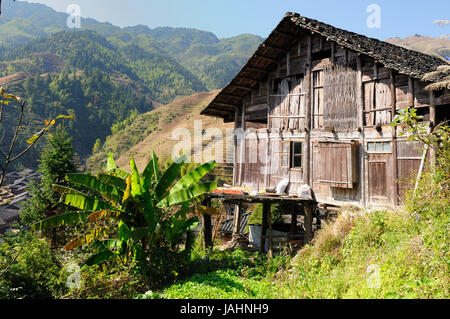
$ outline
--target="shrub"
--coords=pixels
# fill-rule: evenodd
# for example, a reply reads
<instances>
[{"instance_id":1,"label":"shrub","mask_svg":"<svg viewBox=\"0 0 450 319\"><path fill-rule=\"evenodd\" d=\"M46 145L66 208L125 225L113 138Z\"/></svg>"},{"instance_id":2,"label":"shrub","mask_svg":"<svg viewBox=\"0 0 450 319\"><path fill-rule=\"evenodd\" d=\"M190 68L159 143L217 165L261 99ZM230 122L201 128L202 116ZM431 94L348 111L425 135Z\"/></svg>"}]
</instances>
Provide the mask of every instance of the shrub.
<instances>
[{"instance_id":1,"label":"shrub","mask_svg":"<svg viewBox=\"0 0 450 319\"><path fill-rule=\"evenodd\" d=\"M28 234L20 242L13 245L4 244L0 250L0 269L5 269L7 265L18 253L23 244L23 248L18 256L16 261L0 279L0 299L15 299L19 298L34 299L48 299L58 297L66 291L65 282L65 276L60 262L48 243L43 239Z\"/></svg>"}]
</instances>

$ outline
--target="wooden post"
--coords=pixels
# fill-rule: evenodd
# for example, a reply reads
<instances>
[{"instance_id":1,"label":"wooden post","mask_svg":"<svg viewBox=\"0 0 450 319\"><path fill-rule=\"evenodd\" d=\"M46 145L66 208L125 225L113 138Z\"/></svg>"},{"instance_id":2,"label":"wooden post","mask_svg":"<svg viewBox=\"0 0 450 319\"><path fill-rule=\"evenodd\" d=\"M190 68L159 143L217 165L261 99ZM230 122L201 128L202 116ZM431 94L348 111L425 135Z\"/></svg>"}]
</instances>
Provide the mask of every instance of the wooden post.
<instances>
[{"instance_id":1,"label":"wooden post","mask_svg":"<svg viewBox=\"0 0 450 319\"><path fill-rule=\"evenodd\" d=\"M239 109L240 108L236 107L235 113L235 117L234 130L235 128L234 137L234 158L233 177L233 186L236 186L238 182L238 165L240 165L238 162L238 148L237 150L238 142L236 132L239 126L238 120L239 118Z\"/></svg>"},{"instance_id":2,"label":"wooden post","mask_svg":"<svg viewBox=\"0 0 450 319\"><path fill-rule=\"evenodd\" d=\"M408 91L407 95L409 103L409 107L414 107L414 99L415 101L414 94L414 81L410 76L408 79Z\"/></svg>"},{"instance_id":3,"label":"wooden post","mask_svg":"<svg viewBox=\"0 0 450 319\"><path fill-rule=\"evenodd\" d=\"M239 185L242 186L243 180L243 168L245 160L246 143L245 142L245 133L244 135L241 142L240 156L239 173ZM241 127L243 131L244 134L246 129L245 124L245 118L246 114L245 105L242 105L242 116Z\"/></svg>"},{"instance_id":4,"label":"wooden post","mask_svg":"<svg viewBox=\"0 0 450 319\"><path fill-rule=\"evenodd\" d=\"M306 100L306 111L305 144L305 159L306 157L305 166L303 180L312 187L312 181L311 166L310 164L312 160L311 151L310 133L312 128L313 106L313 84L312 86L313 77L311 67L312 69L312 62L311 58L312 54L312 38L310 35L308 38L308 52L307 56L306 69L305 86L307 91Z\"/></svg>"},{"instance_id":5,"label":"wooden post","mask_svg":"<svg viewBox=\"0 0 450 319\"><path fill-rule=\"evenodd\" d=\"M432 133L436 125L436 106L435 95L434 91L430 91L429 97L430 101L430 130ZM436 152L434 148L430 148L430 155L431 167L434 169L436 162Z\"/></svg>"},{"instance_id":6,"label":"wooden post","mask_svg":"<svg viewBox=\"0 0 450 319\"><path fill-rule=\"evenodd\" d=\"M202 219L203 228L204 244L205 252L207 248L213 247L212 236L212 227L211 216L206 214L203 214ZM210 207L211 205L211 199L207 197L202 203L203 206Z\"/></svg>"},{"instance_id":7,"label":"wooden post","mask_svg":"<svg viewBox=\"0 0 450 319\"><path fill-rule=\"evenodd\" d=\"M297 212L293 210L291 213L291 223L290 232L293 234L295 234L296 230L297 222Z\"/></svg>"},{"instance_id":8,"label":"wooden post","mask_svg":"<svg viewBox=\"0 0 450 319\"><path fill-rule=\"evenodd\" d=\"M305 203L304 206L304 214L305 212L304 219L305 232L304 239L304 243L307 244L312 241L313 235L312 229L313 215L313 208L311 203Z\"/></svg>"},{"instance_id":9,"label":"wooden post","mask_svg":"<svg viewBox=\"0 0 450 319\"><path fill-rule=\"evenodd\" d=\"M361 200L360 205L364 207L366 206L366 188L364 175L365 171L365 144L364 115L364 88L362 78L362 59L360 55L358 55L356 60L357 62L358 82L358 106L357 104L360 132L360 149L359 153L360 159L360 182Z\"/></svg>"},{"instance_id":10,"label":"wooden post","mask_svg":"<svg viewBox=\"0 0 450 319\"><path fill-rule=\"evenodd\" d=\"M397 149L397 128L392 126L392 146L393 168L393 197L394 205L398 205L399 196L398 195L398 172ZM391 86L390 84L392 109L391 110L391 121L393 121L396 114L396 102L395 79L394 72L391 68L390 73L390 78Z\"/></svg>"},{"instance_id":11,"label":"wooden post","mask_svg":"<svg viewBox=\"0 0 450 319\"><path fill-rule=\"evenodd\" d=\"M233 231L232 235L233 239L239 236L240 234L240 227L242 218L242 214L240 205L235 205L234 221L233 226Z\"/></svg>"},{"instance_id":12,"label":"wooden post","mask_svg":"<svg viewBox=\"0 0 450 319\"><path fill-rule=\"evenodd\" d=\"M270 210L269 209L268 217L269 235L269 253L268 251L269 258L272 258L273 256L273 240L272 223L272 215Z\"/></svg>"},{"instance_id":13,"label":"wooden post","mask_svg":"<svg viewBox=\"0 0 450 319\"><path fill-rule=\"evenodd\" d=\"M261 228L260 247L260 251L261 253L265 253L265 245L266 241L267 225L268 215L271 214L271 206L270 202L263 202L263 208L262 221Z\"/></svg>"}]
</instances>

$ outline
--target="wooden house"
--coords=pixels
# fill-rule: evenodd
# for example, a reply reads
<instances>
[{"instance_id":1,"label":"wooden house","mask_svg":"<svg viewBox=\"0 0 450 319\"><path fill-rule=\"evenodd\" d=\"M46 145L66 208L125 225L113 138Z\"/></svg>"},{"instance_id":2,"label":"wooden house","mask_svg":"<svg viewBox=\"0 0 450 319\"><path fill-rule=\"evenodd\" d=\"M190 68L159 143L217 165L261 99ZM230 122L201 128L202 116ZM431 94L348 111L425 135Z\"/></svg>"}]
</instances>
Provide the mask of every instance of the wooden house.
<instances>
[{"instance_id":1,"label":"wooden house","mask_svg":"<svg viewBox=\"0 0 450 319\"><path fill-rule=\"evenodd\" d=\"M318 203L333 205L352 205L363 207L378 205L396 205L401 201L407 186L405 182L419 167L424 156L421 145L399 136L398 128L389 126L398 110L413 107L433 126L450 117L450 93L447 87L429 91L424 88L443 79L437 74L428 81L420 80L428 73L435 71L438 67L449 65L444 60L341 29L292 13L288 13L235 77L202 112L202 114L223 118L224 122L235 122L235 129L242 128L246 134L244 139L235 138L234 185L248 186L256 192L275 187L285 178L290 181L286 192L295 197L300 186L307 184L311 187Z\"/></svg>"}]
</instances>

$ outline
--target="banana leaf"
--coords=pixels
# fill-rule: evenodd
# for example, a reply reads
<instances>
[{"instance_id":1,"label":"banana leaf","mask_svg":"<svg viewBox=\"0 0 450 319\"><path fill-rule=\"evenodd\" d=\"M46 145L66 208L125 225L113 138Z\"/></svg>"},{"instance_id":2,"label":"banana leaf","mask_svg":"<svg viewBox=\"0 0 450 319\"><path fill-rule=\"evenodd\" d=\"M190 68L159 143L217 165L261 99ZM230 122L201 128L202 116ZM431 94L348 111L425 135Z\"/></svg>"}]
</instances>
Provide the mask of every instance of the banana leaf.
<instances>
[{"instance_id":1,"label":"banana leaf","mask_svg":"<svg viewBox=\"0 0 450 319\"><path fill-rule=\"evenodd\" d=\"M52 190L62 195L67 194L74 194L85 195L84 193L80 191L73 188L60 185L53 184L52 186Z\"/></svg>"},{"instance_id":2,"label":"banana leaf","mask_svg":"<svg viewBox=\"0 0 450 319\"><path fill-rule=\"evenodd\" d=\"M156 201L157 201L161 200L163 196L167 193L169 188L178 177L179 177L181 168L184 163L184 160L182 159L171 164L168 169L164 172L159 181L155 187L153 191L153 195Z\"/></svg>"},{"instance_id":3,"label":"banana leaf","mask_svg":"<svg viewBox=\"0 0 450 319\"><path fill-rule=\"evenodd\" d=\"M122 220L119 224L119 227L118 236L121 241L126 241L130 239L132 235L132 233L128 226Z\"/></svg>"},{"instance_id":4,"label":"banana leaf","mask_svg":"<svg viewBox=\"0 0 450 319\"><path fill-rule=\"evenodd\" d=\"M140 175L137 169L137 167L134 159L132 155L131 157L130 164L132 172L131 181L131 196L136 197L142 195L145 191L142 186L141 181Z\"/></svg>"},{"instance_id":5,"label":"banana leaf","mask_svg":"<svg viewBox=\"0 0 450 319\"><path fill-rule=\"evenodd\" d=\"M94 243L93 244L93 248L95 248L99 250L111 249L118 248L120 245L121 241L117 239L108 239L104 240L100 240Z\"/></svg>"},{"instance_id":6,"label":"banana leaf","mask_svg":"<svg viewBox=\"0 0 450 319\"><path fill-rule=\"evenodd\" d=\"M155 228L159 220L153 203L153 200L148 192L144 193L144 194L141 202L143 206L143 215L149 229L149 231L153 231Z\"/></svg>"},{"instance_id":7,"label":"banana leaf","mask_svg":"<svg viewBox=\"0 0 450 319\"><path fill-rule=\"evenodd\" d=\"M199 196L210 192L217 188L217 182L209 182L207 183L203 183L192 186L188 188L179 190L172 193L172 192L159 202L157 205L158 208L164 208L175 205L181 204L189 201Z\"/></svg>"},{"instance_id":8,"label":"banana leaf","mask_svg":"<svg viewBox=\"0 0 450 319\"><path fill-rule=\"evenodd\" d=\"M147 165L142 174L141 175L141 176L143 180L143 186L145 190L148 190L152 181L154 175L153 158Z\"/></svg>"},{"instance_id":9,"label":"banana leaf","mask_svg":"<svg viewBox=\"0 0 450 319\"><path fill-rule=\"evenodd\" d=\"M117 255L113 252L109 250L107 250L93 255L86 260L83 264L84 265L91 266L95 265L100 264L116 256Z\"/></svg>"},{"instance_id":10,"label":"banana leaf","mask_svg":"<svg viewBox=\"0 0 450 319\"><path fill-rule=\"evenodd\" d=\"M117 168L114 173L114 176L118 177L125 180L126 178L130 176L130 174L122 170Z\"/></svg>"},{"instance_id":11,"label":"banana leaf","mask_svg":"<svg viewBox=\"0 0 450 319\"><path fill-rule=\"evenodd\" d=\"M95 241L99 240L104 237L107 237L107 233L108 229L107 227L103 227L101 228L96 228L83 235L78 237L70 242L64 246L64 250L69 250L67 251L73 250L77 248L89 245Z\"/></svg>"},{"instance_id":12,"label":"banana leaf","mask_svg":"<svg viewBox=\"0 0 450 319\"><path fill-rule=\"evenodd\" d=\"M64 226L75 225L86 222L88 214L90 213L86 212L81 213L75 212L65 213L56 215L43 220L38 222L31 225L31 228L35 230L52 229L60 226Z\"/></svg>"},{"instance_id":13,"label":"banana leaf","mask_svg":"<svg viewBox=\"0 0 450 319\"><path fill-rule=\"evenodd\" d=\"M77 194L66 194L64 200L64 204L70 206L83 210L94 212L100 210L118 210L108 203L94 198L90 196Z\"/></svg>"},{"instance_id":14,"label":"banana leaf","mask_svg":"<svg viewBox=\"0 0 450 319\"><path fill-rule=\"evenodd\" d=\"M103 195L108 199L112 200L116 202L121 202L123 197L123 191L114 186L102 182L95 177L87 174L66 174L66 180L77 184L85 186L94 191L100 192Z\"/></svg>"},{"instance_id":15,"label":"banana leaf","mask_svg":"<svg viewBox=\"0 0 450 319\"><path fill-rule=\"evenodd\" d=\"M118 168L117 167L112 154L113 153L109 152L107 162L106 172L116 172L114 171Z\"/></svg>"},{"instance_id":16,"label":"banana leaf","mask_svg":"<svg viewBox=\"0 0 450 319\"><path fill-rule=\"evenodd\" d=\"M156 182L158 182L160 178L159 165L158 158L155 152L153 150L152 155L153 172L153 176L154 176Z\"/></svg>"},{"instance_id":17,"label":"banana leaf","mask_svg":"<svg viewBox=\"0 0 450 319\"><path fill-rule=\"evenodd\" d=\"M113 186L122 191L125 191L126 187L126 181L123 179L119 177L110 175L103 174L99 174L98 177L97 177L100 182Z\"/></svg>"},{"instance_id":18,"label":"banana leaf","mask_svg":"<svg viewBox=\"0 0 450 319\"><path fill-rule=\"evenodd\" d=\"M175 185L172 189L171 192L175 192L181 189L192 186L198 182L207 174L212 170L214 169L216 165L216 161L212 161L202 165L191 171L180 179Z\"/></svg>"},{"instance_id":19,"label":"banana leaf","mask_svg":"<svg viewBox=\"0 0 450 319\"><path fill-rule=\"evenodd\" d=\"M117 211L105 210L102 210L95 212L87 216L87 221L88 220L91 222L95 222L103 218L112 218L116 219L120 217L121 213Z\"/></svg>"}]
</instances>

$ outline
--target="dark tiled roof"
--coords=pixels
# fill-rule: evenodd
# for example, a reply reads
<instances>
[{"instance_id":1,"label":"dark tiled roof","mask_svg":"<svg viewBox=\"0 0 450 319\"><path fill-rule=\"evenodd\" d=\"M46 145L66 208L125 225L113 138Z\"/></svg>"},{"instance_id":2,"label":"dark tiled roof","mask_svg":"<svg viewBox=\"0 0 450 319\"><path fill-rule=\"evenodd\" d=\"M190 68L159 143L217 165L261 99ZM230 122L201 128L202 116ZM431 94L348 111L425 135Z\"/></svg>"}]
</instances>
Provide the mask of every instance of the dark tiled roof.
<instances>
[{"instance_id":1,"label":"dark tiled roof","mask_svg":"<svg viewBox=\"0 0 450 319\"><path fill-rule=\"evenodd\" d=\"M387 67L417 79L421 79L426 74L436 70L438 66L449 64L445 61L437 57L411 50L382 41L352 32L337 28L319 21L301 16L297 13L288 12L279 24L259 47L243 68L236 76L215 98L209 105L202 110L200 114L221 117L228 121L233 121L236 107L241 105L243 98L248 95L251 90L267 79L268 73L276 69L280 60L285 56L285 52L294 44L296 40L306 33L316 33L346 48L370 57ZM431 83L444 80L438 76L430 80Z\"/></svg>"},{"instance_id":2,"label":"dark tiled roof","mask_svg":"<svg viewBox=\"0 0 450 319\"><path fill-rule=\"evenodd\" d=\"M443 59L416 51L407 49L387 42L372 38L367 37L356 33L337 28L327 24L311 19L303 17L296 13L289 13L285 16L290 18L293 23L300 27L322 35L328 39L356 52L364 54L371 57L382 64L399 72L415 78L420 79L428 72L436 70L436 67L447 64Z\"/></svg>"}]
</instances>

